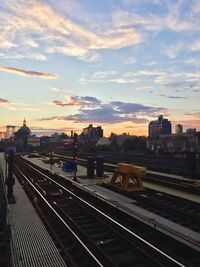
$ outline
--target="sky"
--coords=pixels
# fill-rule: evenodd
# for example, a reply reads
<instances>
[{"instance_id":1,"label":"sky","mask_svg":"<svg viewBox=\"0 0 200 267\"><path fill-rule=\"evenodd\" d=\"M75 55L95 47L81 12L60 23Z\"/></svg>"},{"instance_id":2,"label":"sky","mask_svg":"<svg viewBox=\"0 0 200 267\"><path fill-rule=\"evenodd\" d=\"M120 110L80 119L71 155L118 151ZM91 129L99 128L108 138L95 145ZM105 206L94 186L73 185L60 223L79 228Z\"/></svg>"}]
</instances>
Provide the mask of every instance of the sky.
<instances>
[{"instance_id":1,"label":"sky","mask_svg":"<svg viewBox=\"0 0 200 267\"><path fill-rule=\"evenodd\" d=\"M21 126L25 118L32 132L39 134L49 134L55 132L63 132L68 133L72 130L78 133L89 124L101 125L104 130L104 135L108 137L112 131L118 134L125 133L137 135L148 135L148 121L155 120L161 113L172 122L173 127L180 122L185 128L200 128L200 0L56 0L1 0L0 6L0 131L3 131L6 125L12 125Z\"/></svg>"}]
</instances>

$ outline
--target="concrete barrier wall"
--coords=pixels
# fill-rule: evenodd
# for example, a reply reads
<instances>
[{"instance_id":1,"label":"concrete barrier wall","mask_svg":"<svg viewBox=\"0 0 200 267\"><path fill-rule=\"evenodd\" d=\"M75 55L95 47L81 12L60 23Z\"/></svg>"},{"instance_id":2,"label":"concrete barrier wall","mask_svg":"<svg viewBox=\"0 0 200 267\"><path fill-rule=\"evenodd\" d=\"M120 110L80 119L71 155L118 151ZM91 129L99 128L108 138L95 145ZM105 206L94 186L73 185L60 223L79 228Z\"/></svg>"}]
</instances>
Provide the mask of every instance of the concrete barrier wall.
<instances>
[{"instance_id":1,"label":"concrete barrier wall","mask_svg":"<svg viewBox=\"0 0 200 267\"><path fill-rule=\"evenodd\" d=\"M105 162L114 163L124 162L137 164L137 165L146 167L147 169L164 172L182 175L187 176L189 175L188 164L187 160L185 155L173 156L175 155L161 155L139 154L123 154L119 152L99 152L97 155L103 156L105 161ZM200 180L200 159L197 155L195 162L196 162L196 173L198 179L199 177ZM93 154L85 153L80 151L79 156L80 157L86 158L89 156L93 156ZM70 156L70 152L67 153L63 151L57 151L57 153Z\"/></svg>"}]
</instances>

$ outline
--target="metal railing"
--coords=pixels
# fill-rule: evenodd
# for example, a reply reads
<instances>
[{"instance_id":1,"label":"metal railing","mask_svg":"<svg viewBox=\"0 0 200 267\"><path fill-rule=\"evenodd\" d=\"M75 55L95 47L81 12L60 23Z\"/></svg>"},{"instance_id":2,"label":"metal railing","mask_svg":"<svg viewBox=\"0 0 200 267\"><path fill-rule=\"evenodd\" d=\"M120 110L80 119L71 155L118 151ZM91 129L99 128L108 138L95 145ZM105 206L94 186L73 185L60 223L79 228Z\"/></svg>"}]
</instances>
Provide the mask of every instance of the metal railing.
<instances>
[{"instance_id":1,"label":"metal railing","mask_svg":"<svg viewBox=\"0 0 200 267\"><path fill-rule=\"evenodd\" d=\"M0 232L1 236L0 243L1 247L3 247L5 253L0 255L0 260L3 266L8 266L8 267L12 266L12 260L10 259L11 251L10 246L11 228L9 223L8 222L7 214L9 209L5 186L4 179L4 175L2 169L0 165Z\"/></svg>"},{"instance_id":2,"label":"metal railing","mask_svg":"<svg viewBox=\"0 0 200 267\"><path fill-rule=\"evenodd\" d=\"M5 186L4 179L3 171L0 165L0 231L3 230L7 222L7 215L8 203L7 199Z\"/></svg>"}]
</instances>

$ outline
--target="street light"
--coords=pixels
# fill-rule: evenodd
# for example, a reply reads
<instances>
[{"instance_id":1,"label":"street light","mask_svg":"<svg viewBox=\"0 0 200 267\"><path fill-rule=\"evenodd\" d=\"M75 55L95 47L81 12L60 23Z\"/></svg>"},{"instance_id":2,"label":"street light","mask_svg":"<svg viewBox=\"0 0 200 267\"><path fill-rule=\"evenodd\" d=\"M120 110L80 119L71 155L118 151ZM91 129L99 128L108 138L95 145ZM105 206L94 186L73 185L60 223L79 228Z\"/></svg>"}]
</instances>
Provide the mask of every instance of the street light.
<instances>
[{"instance_id":1,"label":"street light","mask_svg":"<svg viewBox=\"0 0 200 267\"><path fill-rule=\"evenodd\" d=\"M75 132L73 138L73 159L75 167L74 170L74 181L77 181L77 164L78 148L78 136Z\"/></svg>"}]
</instances>

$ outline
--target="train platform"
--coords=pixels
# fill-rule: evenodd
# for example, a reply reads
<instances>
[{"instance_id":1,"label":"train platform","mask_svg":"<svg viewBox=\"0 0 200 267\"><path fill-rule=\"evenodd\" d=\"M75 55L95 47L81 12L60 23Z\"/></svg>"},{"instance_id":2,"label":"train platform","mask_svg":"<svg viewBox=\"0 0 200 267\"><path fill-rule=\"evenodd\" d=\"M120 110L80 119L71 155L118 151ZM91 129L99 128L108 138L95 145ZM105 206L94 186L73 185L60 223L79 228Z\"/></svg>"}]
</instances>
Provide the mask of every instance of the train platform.
<instances>
[{"instance_id":1,"label":"train platform","mask_svg":"<svg viewBox=\"0 0 200 267\"><path fill-rule=\"evenodd\" d=\"M186 182L196 183L200 185L200 176L199 179L197 177L193 177L185 176L178 174L164 172L156 171L148 169L147 170L147 174L152 175L165 177L173 180L182 180ZM66 158L66 161L73 157L58 155L60 154L55 154L56 157L60 157L59 156ZM116 168L116 164L108 163L106 161L106 165L112 167L112 168ZM141 164L140 166L142 166ZM86 159L85 160L86 162Z\"/></svg>"},{"instance_id":2,"label":"train platform","mask_svg":"<svg viewBox=\"0 0 200 267\"><path fill-rule=\"evenodd\" d=\"M98 178L88 179L86 175L86 168L79 165L77 173L78 181L74 181L74 177L72 173L68 173L61 168L56 166L52 166L52 172L57 173L61 175L65 178L70 180L78 186L83 188L91 193L96 196L131 215L131 216L139 218L143 221L164 232L168 231L168 234L187 243L191 243L200 244L200 234L180 225L173 222L160 216L134 205L134 200L113 191L98 185L104 182L104 183L109 182L112 176L112 173L106 171L104 178ZM174 189L168 188L167 189L162 186L158 185L151 185L145 182L144 183L145 186L163 192L191 200L200 203L200 200L198 196L194 196L187 193L184 193ZM31 158L29 160L36 164L45 169L49 169L50 165L43 162L38 158Z\"/></svg>"},{"instance_id":3,"label":"train platform","mask_svg":"<svg viewBox=\"0 0 200 267\"><path fill-rule=\"evenodd\" d=\"M198 182L198 180L192 179L191 178L176 174L165 173L156 171L148 170L147 169L147 173L154 175L158 175L162 176L164 175L166 177L171 178L177 180L175 179L180 180L184 180L190 182L194 182L194 181Z\"/></svg>"},{"instance_id":4,"label":"train platform","mask_svg":"<svg viewBox=\"0 0 200 267\"><path fill-rule=\"evenodd\" d=\"M161 192L165 193L182 198L199 203L200 203L200 197L197 195L187 192L183 192L177 189L175 189L160 185L151 183L146 181L143 181L144 186L151 189L157 190ZM86 171L87 173L86 167L82 166L83 165L78 165L78 168L77 175L79 178L79 182L85 184L96 184L102 182L106 182L110 181L111 177L112 177L113 173L107 171L103 173L105 174L104 178L100 178L88 179L86 176ZM48 164L44 163L41 159L42 158L28 158L26 155L25 158L31 161L41 167L45 169L50 169L52 172L61 174L61 175L65 176L69 179L73 179L73 173L69 173L65 171L57 165L56 164L51 166ZM181 176L167 174L165 174L170 176L168 177L179 177L176 179L181 179Z\"/></svg>"},{"instance_id":5,"label":"train platform","mask_svg":"<svg viewBox=\"0 0 200 267\"><path fill-rule=\"evenodd\" d=\"M183 180L187 182L197 182L197 183L199 182L200 184L200 181L198 179L187 177L177 174L168 173L164 172L155 171L147 169L147 174L159 176L169 177L167 178L178 180ZM106 163L107 165L112 167L116 166L116 165L108 163Z\"/></svg>"},{"instance_id":6,"label":"train platform","mask_svg":"<svg viewBox=\"0 0 200 267\"><path fill-rule=\"evenodd\" d=\"M26 266L33 267L57 266L61 267L65 267L67 266L63 260L59 252L46 229L27 196L23 188L20 184L16 178L15 180L14 191L14 195L16 202L15 204L9 204L8 221L11 226L12 240L11 239L12 251L12 256L13 266L18 267L22 267ZM3 169L5 169L5 162L1 153L0 155L0 163Z\"/></svg>"}]
</instances>

